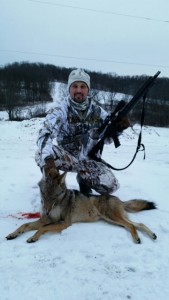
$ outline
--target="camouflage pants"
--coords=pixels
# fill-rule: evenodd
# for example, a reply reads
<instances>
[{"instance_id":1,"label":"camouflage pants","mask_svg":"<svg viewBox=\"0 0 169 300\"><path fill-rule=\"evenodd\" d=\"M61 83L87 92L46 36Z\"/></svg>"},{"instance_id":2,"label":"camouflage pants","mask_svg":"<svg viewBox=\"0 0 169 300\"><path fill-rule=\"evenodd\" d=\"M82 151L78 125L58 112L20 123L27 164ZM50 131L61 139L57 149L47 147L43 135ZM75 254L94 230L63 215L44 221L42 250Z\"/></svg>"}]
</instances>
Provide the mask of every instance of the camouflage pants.
<instances>
[{"instance_id":1,"label":"camouflage pants","mask_svg":"<svg viewBox=\"0 0 169 300\"><path fill-rule=\"evenodd\" d=\"M80 160L63 149L62 147L58 146L53 146L53 150L55 154L55 164L57 168L63 171L77 172L86 183L89 187L93 189L100 194L109 194L116 191L119 188L119 184L113 173L110 168L107 167L104 163L95 161L93 160L86 159ZM37 151L35 158L36 163L39 167L43 167L40 157L39 153Z\"/></svg>"}]
</instances>

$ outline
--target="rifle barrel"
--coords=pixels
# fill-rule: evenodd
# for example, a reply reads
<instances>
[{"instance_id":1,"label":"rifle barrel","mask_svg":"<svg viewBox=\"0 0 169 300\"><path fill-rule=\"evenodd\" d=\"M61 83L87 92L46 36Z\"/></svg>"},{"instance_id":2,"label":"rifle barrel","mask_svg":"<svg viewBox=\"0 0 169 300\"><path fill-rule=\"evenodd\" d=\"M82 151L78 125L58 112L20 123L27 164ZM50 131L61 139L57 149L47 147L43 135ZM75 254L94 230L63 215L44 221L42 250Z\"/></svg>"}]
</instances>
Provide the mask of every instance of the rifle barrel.
<instances>
[{"instance_id":1,"label":"rifle barrel","mask_svg":"<svg viewBox=\"0 0 169 300\"><path fill-rule=\"evenodd\" d=\"M150 87L151 87L155 80L161 72L159 70L154 76L150 77L149 78L136 93L133 97L125 106L122 110L121 112L120 110L118 117L122 117L128 114L133 107L135 106L137 102L143 95L147 93Z\"/></svg>"}]
</instances>

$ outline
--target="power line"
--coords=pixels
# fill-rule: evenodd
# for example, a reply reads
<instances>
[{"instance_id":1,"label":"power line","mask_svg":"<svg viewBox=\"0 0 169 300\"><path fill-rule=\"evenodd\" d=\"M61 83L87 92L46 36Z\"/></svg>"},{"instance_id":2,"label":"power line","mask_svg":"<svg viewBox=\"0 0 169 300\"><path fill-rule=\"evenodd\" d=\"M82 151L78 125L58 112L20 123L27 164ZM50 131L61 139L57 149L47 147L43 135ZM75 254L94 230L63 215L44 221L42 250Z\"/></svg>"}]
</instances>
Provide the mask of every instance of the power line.
<instances>
[{"instance_id":1,"label":"power line","mask_svg":"<svg viewBox=\"0 0 169 300\"><path fill-rule=\"evenodd\" d=\"M81 10L94 12L97 13L110 14L118 16L126 17L131 18L142 19L148 21L161 22L165 23L169 23L169 20L165 20L148 17L142 16L131 15L129 14L118 13L110 11L101 10L89 8L82 7L76 6L68 5L57 3L44 1L38 0L28 0L26 1L33 2L48 5L57 6L66 8L75 9Z\"/></svg>"},{"instance_id":2,"label":"power line","mask_svg":"<svg viewBox=\"0 0 169 300\"><path fill-rule=\"evenodd\" d=\"M0 49L0 52L7 52L23 54L36 55L44 56L55 57L63 58L68 59L83 60L90 61L94 61L108 63L124 64L129 65L136 65L141 66L154 67L165 68L169 68L169 66L165 65L148 64L144 63L130 62L123 61L111 60L100 59L92 58L83 57L69 56L57 54L52 54L36 52L28 51L12 50L4 49Z\"/></svg>"}]
</instances>

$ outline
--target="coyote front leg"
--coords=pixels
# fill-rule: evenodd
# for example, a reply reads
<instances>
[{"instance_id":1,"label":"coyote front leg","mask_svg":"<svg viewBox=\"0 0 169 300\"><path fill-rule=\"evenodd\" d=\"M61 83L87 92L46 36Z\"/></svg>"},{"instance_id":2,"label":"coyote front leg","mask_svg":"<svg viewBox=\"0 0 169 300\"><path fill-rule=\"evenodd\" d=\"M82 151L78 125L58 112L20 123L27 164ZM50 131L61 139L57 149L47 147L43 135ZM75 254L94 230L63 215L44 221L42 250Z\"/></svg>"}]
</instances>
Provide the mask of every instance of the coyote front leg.
<instances>
[{"instance_id":1,"label":"coyote front leg","mask_svg":"<svg viewBox=\"0 0 169 300\"><path fill-rule=\"evenodd\" d=\"M38 241L41 236L42 235L48 232L55 232L59 233L63 230L70 226L72 224L68 222L64 222L62 223L61 223L45 225L39 228L37 232L31 237L26 241L29 243L30 243Z\"/></svg>"},{"instance_id":2,"label":"coyote front leg","mask_svg":"<svg viewBox=\"0 0 169 300\"><path fill-rule=\"evenodd\" d=\"M33 230L38 230L42 224L41 220L39 218L39 220L32 222L27 223L22 225L15 231L9 234L6 238L8 240L14 239L20 235L20 234Z\"/></svg>"}]
</instances>

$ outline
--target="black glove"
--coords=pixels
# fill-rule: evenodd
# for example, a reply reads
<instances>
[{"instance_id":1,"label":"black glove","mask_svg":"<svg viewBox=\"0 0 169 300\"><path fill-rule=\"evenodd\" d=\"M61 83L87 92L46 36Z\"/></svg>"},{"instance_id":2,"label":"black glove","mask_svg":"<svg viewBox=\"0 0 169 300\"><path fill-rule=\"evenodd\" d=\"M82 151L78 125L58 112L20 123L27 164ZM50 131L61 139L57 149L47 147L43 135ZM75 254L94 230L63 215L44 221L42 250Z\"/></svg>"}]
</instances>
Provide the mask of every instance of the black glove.
<instances>
[{"instance_id":1,"label":"black glove","mask_svg":"<svg viewBox=\"0 0 169 300\"><path fill-rule=\"evenodd\" d=\"M44 170L46 175L48 175L51 169L56 169L55 162L54 163L54 158L52 157L48 157L45 159L45 163Z\"/></svg>"},{"instance_id":2,"label":"black glove","mask_svg":"<svg viewBox=\"0 0 169 300\"><path fill-rule=\"evenodd\" d=\"M116 130L119 132L121 132L131 126L130 123L130 121L128 117L126 116L121 119L120 120L116 125Z\"/></svg>"}]
</instances>

